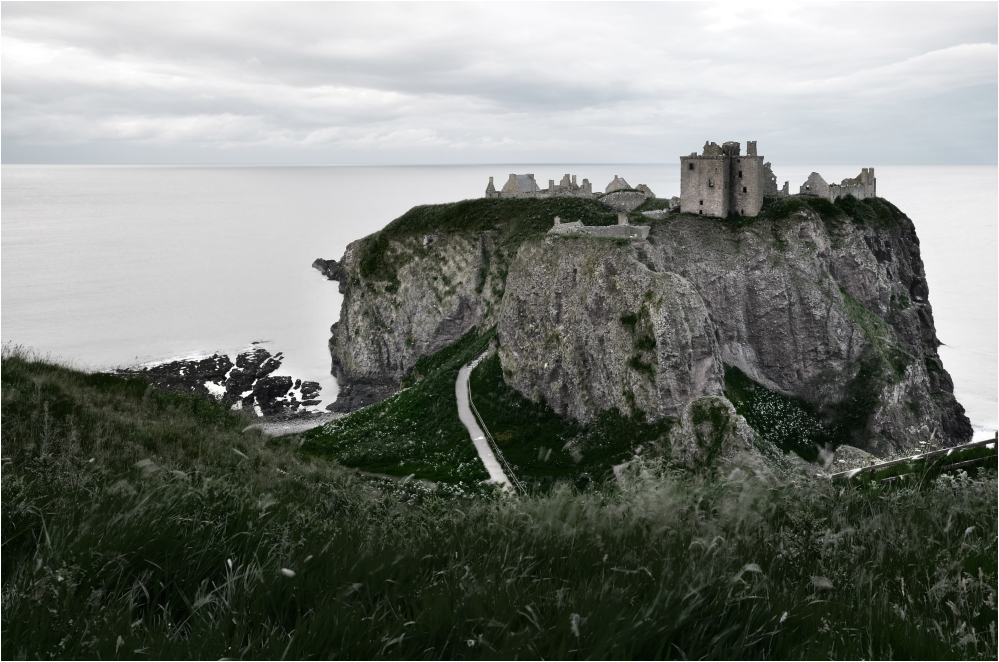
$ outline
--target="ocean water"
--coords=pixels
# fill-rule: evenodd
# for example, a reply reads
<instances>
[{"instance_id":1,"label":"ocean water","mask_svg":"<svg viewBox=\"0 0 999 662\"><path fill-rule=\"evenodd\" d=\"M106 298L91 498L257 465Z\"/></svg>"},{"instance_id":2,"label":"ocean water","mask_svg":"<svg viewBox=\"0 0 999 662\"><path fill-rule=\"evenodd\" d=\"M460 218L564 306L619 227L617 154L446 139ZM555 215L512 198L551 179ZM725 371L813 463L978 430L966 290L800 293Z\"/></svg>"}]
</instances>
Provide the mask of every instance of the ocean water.
<instances>
[{"instance_id":1,"label":"ocean water","mask_svg":"<svg viewBox=\"0 0 999 662\"><path fill-rule=\"evenodd\" d=\"M63 166L3 165L0 228L0 333L3 341L24 345L82 368L101 369L218 351L234 354L255 340L286 356L280 373L321 382L325 405L336 395L326 344L342 300L336 286L310 267L316 257L340 259L347 243L375 231L414 205L481 197L491 174L499 188L511 172L532 172L542 186L568 172L590 180L599 191L617 174L633 185L647 183L661 198L678 194L678 165L550 165L482 166ZM877 166L878 192L911 216L919 233L944 364L954 378L956 394L981 434L997 429L997 168L993 166ZM794 166L774 168L780 182L790 179L793 191L815 169L830 182L858 174L860 166Z\"/></svg>"}]
</instances>

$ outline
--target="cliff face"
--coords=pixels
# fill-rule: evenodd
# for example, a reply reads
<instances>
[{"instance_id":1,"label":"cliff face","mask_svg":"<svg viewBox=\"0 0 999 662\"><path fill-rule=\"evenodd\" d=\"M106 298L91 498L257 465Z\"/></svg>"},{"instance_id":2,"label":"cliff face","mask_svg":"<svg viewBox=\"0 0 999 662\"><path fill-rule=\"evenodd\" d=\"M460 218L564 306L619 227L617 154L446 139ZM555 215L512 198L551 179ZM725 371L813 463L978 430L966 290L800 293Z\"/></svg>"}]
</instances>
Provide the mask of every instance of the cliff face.
<instances>
[{"instance_id":1,"label":"cliff face","mask_svg":"<svg viewBox=\"0 0 999 662\"><path fill-rule=\"evenodd\" d=\"M559 414L587 422L598 412L616 407L623 412L638 410L648 413L650 418L677 417L690 401L706 395L721 395L723 387L722 363L709 312L692 283L678 274L651 270L639 260L631 244L586 238L549 236L525 242L510 270L498 326L501 359L507 383L535 401L544 400Z\"/></svg>"},{"instance_id":2,"label":"cliff face","mask_svg":"<svg viewBox=\"0 0 999 662\"><path fill-rule=\"evenodd\" d=\"M398 389L401 381L413 367L420 356L433 353L453 343L481 324L485 315L496 303L492 288L496 277L488 270L489 236L483 233L478 235L449 234L413 237L390 247L392 257L401 263L393 280L386 284L376 280L366 282L359 277L345 278L344 297L340 319L331 329L330 348L334 374L342 390L334 409L348 411L383 399ZM359 241L348 246L339 268L343 275L361 274L358 258Z\"/></svg>"},{"instance_id":3,"label":"cliff face","mask_svg":"<svg viewBox=\"0 0 999 662\"><path fill-rule=\"evenodd\" d=\"M887 202L844 200L836 204L797 199L772 200L757 219L714 219L680 214L654 223L647 243L541 234L554 217L541 201L523 201L521 229L514 233L501 219L488 223L461 222L430 235L396 226L393 233L353 243L336 269L346 293L339 323L334 326L330 345L335 375L344 389L339 408L351 409L392 393L420 356L449 345L474 328L497 328L505 380L528 398L548 403L558 414L586 421L607 408L644 415L648 419L679 418L693 400L724 393L725 365L737 367L763 387L811 403L828 423L848 433L848 442L881 454L932 439L953 444L970 438L971 429L941 363L918 242L912 222Z\"/></svg>"}]
</instances>

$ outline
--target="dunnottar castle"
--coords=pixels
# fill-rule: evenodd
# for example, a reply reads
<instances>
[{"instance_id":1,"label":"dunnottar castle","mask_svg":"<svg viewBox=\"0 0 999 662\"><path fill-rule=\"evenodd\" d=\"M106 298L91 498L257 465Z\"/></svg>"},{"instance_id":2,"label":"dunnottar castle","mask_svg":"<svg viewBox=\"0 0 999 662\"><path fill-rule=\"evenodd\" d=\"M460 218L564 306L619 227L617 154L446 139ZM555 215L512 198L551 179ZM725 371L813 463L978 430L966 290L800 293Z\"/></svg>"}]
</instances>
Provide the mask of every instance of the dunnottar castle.
<instances>
[{"instance_id":1,"label":"dunnottar castle","mask_svg":"<svg viewBox=\"0 0 999 662\"><path fill-rule=\"evenodd\" d=\"M765 195L790 195L788 181L780 190L770 164L758 155L756 141L747 141L746 155L742 155L740 142L729 141L720 146L714 142L706 142L700 155L695 152L680 157L681 177L681 194L670 199L672 211L715 217L759 215ZM637 208L645 199L656 197L644 183L633 188L623 179L616 175L602 194L593 192L591 183L586 178L578 185L576 175L566 174L559 183L549 179L547 189L540 188L533 174L512 174L498 191L491 176L484 197L544 197L567 196L599 199L618 212L625 213ZM873 168L863 168L857 177L844 179L840 184L828 183L814 171L799 188L798 194L821 197L833 201L848 194L860 199L876 197L876 180ZM621 223L626 225L626 218L622 215Z\"/></svg>"}]
</instances>

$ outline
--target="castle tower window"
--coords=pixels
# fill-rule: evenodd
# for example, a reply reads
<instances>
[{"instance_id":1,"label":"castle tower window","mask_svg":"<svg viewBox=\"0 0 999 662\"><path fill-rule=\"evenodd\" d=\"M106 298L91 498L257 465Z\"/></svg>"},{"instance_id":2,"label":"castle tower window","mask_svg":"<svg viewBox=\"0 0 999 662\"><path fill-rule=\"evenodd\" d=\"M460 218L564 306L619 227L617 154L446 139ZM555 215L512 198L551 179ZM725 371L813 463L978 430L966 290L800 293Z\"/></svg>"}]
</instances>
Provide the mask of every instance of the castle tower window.
<instances>
[{"instance_id":1,"label":"castle tower window","mask_svg":"<svg viewBox=\"0 0 999 662\"><path fill-rule=\"evenodd\" d=\"M688 169L692 171L693 170L695 169L695 164L692 162L691 161L688 165Z\"/></svg>"},{"instance_id":2,"label":"castle tower window","mask_svg":"<svg viewBox=\"0 0 999 662\"><path fill-rule=\"evenodd\" d=\"M742 187L742 192L745 193L747 192L747 187L745 186Z\"/></svg>"},{"instance_id":3,"label":"castle tower window","mask_svg":"<svg viewBox=\"0 0 999 662\"><path fill-rule=\"evenodd\" d=\"M701 205L703 205L703 200L700 200L699 203Z\"/></svg>"},{"instance_id":4,"label":"castle tower window","mask_svg":"<svg viewBox=\"0 0 999 662\"><path fill-rule=\"evenodd\" d=\"M743 174L741 170L739 171L738 172L738 177L741 179L743 176Z\"/></svg>"},{"instance_id":5,"label":"castle tower window","mask_svg":"<svg viewBox=\"0 0 999 662\"><path fill-rule=\"evenodd\" d=\"M708 186L710 187L714 187L714 185L713 178L709 178L708 182Z\"/></svg>"}]
</instances>

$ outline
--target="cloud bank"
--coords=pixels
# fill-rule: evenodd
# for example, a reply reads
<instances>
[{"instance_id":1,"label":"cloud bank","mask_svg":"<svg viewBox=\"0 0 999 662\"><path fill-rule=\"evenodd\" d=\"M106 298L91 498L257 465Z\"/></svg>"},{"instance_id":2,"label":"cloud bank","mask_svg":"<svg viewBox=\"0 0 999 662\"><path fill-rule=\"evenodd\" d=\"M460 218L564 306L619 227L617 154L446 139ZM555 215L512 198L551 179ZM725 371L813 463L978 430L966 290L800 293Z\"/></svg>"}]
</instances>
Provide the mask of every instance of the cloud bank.
<instances>
[{"instance_id":1,"label":"cloud bank","mask_svg":"<svg viewBox=\"0 0 999 662\"><path fill-rule=\"evenodd\" d=\"M711 141L758 139L762 153L786 163L996 163L999 17L996 3L805 3L775 4L642 3L530 3L341 3L4 3L2 7L2 154L4 162L105 163L389 163L668 162Z\"/></svg>"}]
</instances>

